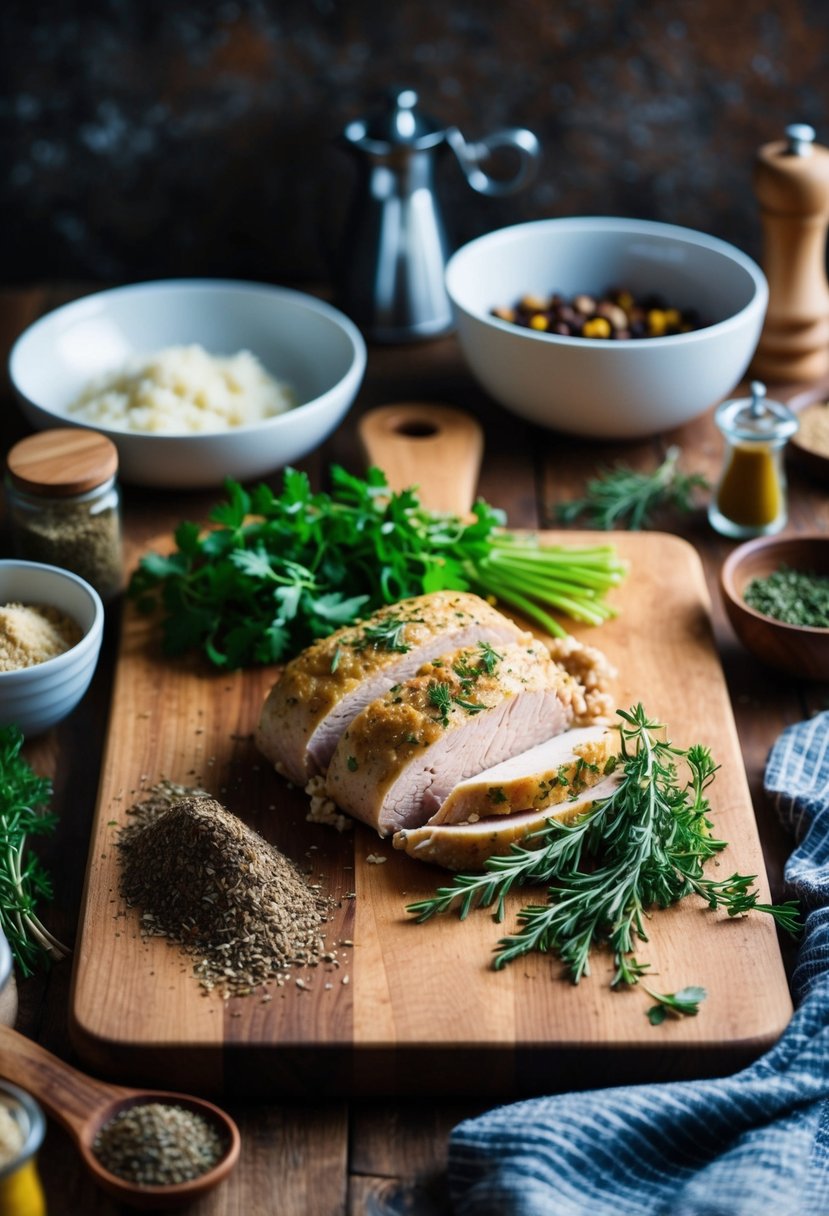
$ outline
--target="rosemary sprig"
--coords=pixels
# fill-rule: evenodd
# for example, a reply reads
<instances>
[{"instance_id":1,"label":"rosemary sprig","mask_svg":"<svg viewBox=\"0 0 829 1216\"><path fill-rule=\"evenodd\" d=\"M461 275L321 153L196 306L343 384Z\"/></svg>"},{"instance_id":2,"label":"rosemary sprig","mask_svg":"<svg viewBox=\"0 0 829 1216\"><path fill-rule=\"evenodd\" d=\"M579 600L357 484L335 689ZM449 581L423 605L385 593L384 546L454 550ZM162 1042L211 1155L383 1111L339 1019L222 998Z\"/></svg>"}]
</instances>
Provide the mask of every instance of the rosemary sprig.
<instances>
[{"instance_id":1,"label":"rosemary sprig","mask_svg":"<svg viewBox=\"0 0 829 1216\"><path fill-rule=\"evenodd\" d=\"M29 976L39 957L45 955L60 960L69 952L42 924L34 911L39 898L52 898L51 883L36 856L26 851L27 836L53 832L58 818L45 810L52 793L51 781L37 776L20 753L24 737L16 725L0 728L0 924L23 976Z\"/></svg>"},{"instance_id":2,"label":"rosemary sprig","mask_svg":"<svg viewBox=\"0 0 829 1216\"><path fill-rule=\"evenodd\" d=\"M634 957L635 944L647 941L646 921L652 908L666 907L693 893L702 897L711 909L722 908L732 917L754 910L768 913L785 929L794 933L800 928L797 903L759 904L753 876L734 874L720 881L706 877L703 864L727 845L712 835L707 792L717 770L709 749L699 745L683 750L662 739L663 724L649 719L640 703L628 711L617 710L621 723L621 778L615 790L567 826L552 818L523 845L513 845L507 855L488 858L482 873L455 876L450 886L438 888L434 896L410 905L407 910L421 922L456 907L463 919L473 908L494 906L494 919L503 920L506 895L515 887L530 884L547 887L547 902L527 905L518 914L518 929L498 941L494 963L496 970L531 951L557 952L575 984L589 972L590 952L595 945L610 945L616 964L612 987L636 984L648 968ZM688 778L681 783L676 764L683 760Z\"/></svg>"},{"instance_id":3,"label":"rosemary sprig","mask_svg":"<svg viewBox=\"0 0 829 1216\"><path fill-rule=\"evenodd\" d=\"M699 473L683 474L678 467L680 448L672 445L668 450L662 464L652 473L639 472L621 464L603 470L587 482L585 497L557 505L556 516L560 522L572 523L584 515L591 526L606 530L627 527L631 530L640 530L648 526L657 508L667 507L682 511L693 510L693 489L709 487L706 478Z\"/></svg>"}]
</instances>

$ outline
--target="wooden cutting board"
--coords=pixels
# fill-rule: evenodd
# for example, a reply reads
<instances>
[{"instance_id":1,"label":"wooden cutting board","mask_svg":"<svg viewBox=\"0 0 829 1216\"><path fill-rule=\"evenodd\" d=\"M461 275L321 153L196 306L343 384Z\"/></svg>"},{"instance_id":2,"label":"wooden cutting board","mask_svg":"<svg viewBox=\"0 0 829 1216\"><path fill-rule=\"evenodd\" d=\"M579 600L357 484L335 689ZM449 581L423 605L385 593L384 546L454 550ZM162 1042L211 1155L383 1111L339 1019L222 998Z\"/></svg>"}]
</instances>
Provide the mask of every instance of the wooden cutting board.
<instances>
[{"instance_id":1,"label":"wooden cutting board","mask_svg":"<svg viewBox=\"0 0 829 1216\"><path fill-rule=\"evenodd\" d=\"M360 824L347 833L306 822L307 798L278 777L258 755L251 737L275 670L217 674L196 661L172 661L159 655L157 626L127 604L77 943L71 1005L72 1040L87 1066L119 1080L201 1092L252 1096L437 1093L507 1097L568 1087L719 1073L740 1067L767 1049L780 1035L792 1011L774 923L761 914L730 921L692 899L652 917L649 944L636 954L651 960L655 987L664 992L699 983L709 992L699 1016L652 1027L645 1016L649 1000L641 991L611 992L611 957L597 955L591 976L574 987L553 957L533 956L496 973L490 967L493 947L528 894L513 897L505 927L480 910L463 923L451 915L418 926L405 914L405 904L430 894L448 875L401 854ZM136 911L126 909L118 894L117 834L140 791L163 777L204 788L316 876L339 902L326 937L338 961L299 973L305 987L290 982L265 1003L256 996L226 1002L201 993L187 959L161 939L141 940ZM655 532L611 536L632 572L612 596L619 616L597 630L574 626L573 633L603 649L619 669L615 703L624 709L640 700L679 747L702 742L722 765L711 792L716 832L730 842L718 871L755 873L764 898L769 898L762 855L728 694L712 638L707 588L697 554L684 540ZM607 533L566 533L565 543L607 543Z\"/></svg>"},{"instance_id":2,"label":"wooden cutting board","mask_svg":"<svg viewBox=\"0 0 829 1216\"><path fill-rule=\"evenodd\" d=\"M273 773L257 754L251 736L274 671L214 674L191 662L172 662L158 655L156 628L127 605L76 955L72 1002L73 1040L87 1064L119 1079L198 1090L255 1093L342 1091L522 1092L594 1076L608 1082L653 1075L693 1075L731 1068L764 1051L783 1029L792 1011L773 923L761 914L731 922L708 913L694 900L654 916L648 956L663 991L700 983L710 992L699 1016L652 1029L644 1015L647 1001L640 992L610 992L611 960L598 957L592 976L574 988L551 958L528 958L497 974L487 967L500 929L483 910L462 923L450 916L417 927L404 913L404 904L432 893L446 873L410 859L360 825L348 834L305 822L306 799ZM327 937L341 963L304 974L311 989L281 988L267 1005L252 997L229 1002L203 996L179 952L159 940L141 941L136 912L126 910L118 896L116 836L128 806L163 775L186 785L201 785L297 861L308 864L341 903ZM616 703L625 708L638 700L667 724L674 743L709 745L722 766L712 790L717 832L731 842L721 866L759 875L765 896L762 856L728 696L712 640L705 583L695 551L678 538L657 534L614 535L618 550L631 561L631 577L612 595L620 616L600 629L574 631L605 650L619 668ZM607 535L568 533L567 541L594 543Z\"/></svg>"}]
</instances>

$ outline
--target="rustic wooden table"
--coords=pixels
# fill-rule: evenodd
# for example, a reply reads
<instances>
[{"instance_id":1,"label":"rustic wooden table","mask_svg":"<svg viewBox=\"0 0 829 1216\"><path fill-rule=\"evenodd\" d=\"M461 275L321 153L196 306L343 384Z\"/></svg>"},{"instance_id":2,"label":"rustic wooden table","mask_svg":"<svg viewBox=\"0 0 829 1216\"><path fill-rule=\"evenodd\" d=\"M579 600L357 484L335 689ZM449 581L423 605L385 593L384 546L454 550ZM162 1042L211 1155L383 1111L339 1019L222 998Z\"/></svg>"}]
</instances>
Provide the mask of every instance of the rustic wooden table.
<instances>
[{"instance_id":1,"label":"rustic wooden table","mask_svg":"<svg viewBox=\"0 0 829 1216\"><path fill-rule=\"evenodd\" d=\"M223 1187L193 1208L194 1216L263 1216L278 1209L283 1216L335 1216L340 1213L405 1213L428 1216L451 1211L445 1183L445 1157L448 1131L460 1119L484 1108L482 1104L401 1100L378 1102L313 1102L231 1108L244 1136L239 1169ZM510 526L551 526L554 503L582 492L585 480L597 467L621 460L634 467L653 468L670 442L682 446L682 467L716 477L723 449L710 413L678 431L642 442L590 444L533 428L490 403L467 374L454 338L421 345L370 349L367 377L352 414L332 439L303 466L319 484L332 460L360 472L362 462L354 421L367 408L392 401L419 400L451 403L478 415L486 430L486 449L479 490L483 498L506 509ZM798 685L761 667L739 646L723 614L717 584L719 567L733 545L710 530L702 503L691 515L658 522L692 542L701 556L709 583L714 630L730 692L774 895L780 894L783 864L789 845L764 804L762 777L768 749L783 727L828 706L826 685ZM54 879L55 903L45 911L46 922L64 941L74 941L107 716L117 638L117 609L110 614L102 656L90 693L67 721L25 747L35 770L53 777L60 824L57 834L40 852ZM119 1210L89 1183L65 1134L51 1124L39 1159L51 1216L102 1216ZM71 967L67 963L21 983L18 1028L64 1058L73 1059L66 1028ZM216 494L171 494L124 488L124 516L130 562L149 538L167 530L183 518L202 519ZM81 292L68 288L35 287L0 294L0 348L6 353L19 332L40 314ZM790 532L829 530L828 488L789 467ZM16 410L7 384L0 428L3 454L28 428ZM792 389L775 385L775 396L791 396Z\"/></svg>"}]
</instances>

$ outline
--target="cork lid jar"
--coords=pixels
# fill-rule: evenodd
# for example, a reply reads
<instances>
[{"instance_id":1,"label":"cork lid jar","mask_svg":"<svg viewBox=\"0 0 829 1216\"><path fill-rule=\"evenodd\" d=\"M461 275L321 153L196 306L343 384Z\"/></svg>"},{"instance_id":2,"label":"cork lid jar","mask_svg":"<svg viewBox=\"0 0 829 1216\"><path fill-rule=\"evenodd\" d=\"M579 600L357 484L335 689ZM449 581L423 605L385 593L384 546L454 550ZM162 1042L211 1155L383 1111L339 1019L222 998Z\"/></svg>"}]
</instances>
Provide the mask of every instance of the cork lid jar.
<instances>
[{"instance_id":1,"label":"cork lid jar","mask_svg":"<svg viewBox=\"0 0 829 1216\"><path fill-rule=\"evenodd\" d=\"M123 573L117 448L108 437L91 430L79 428L56 428L30 435L13 446L7 455L6 492L15 556L69 569L93 585L105 601L122 588Z\"/></svg>"},{"instance_id":2,"label":"cork lid jar","mask_svg":"<svg viewBox=\"0 0 829 1216\"><path fill-rule=\"evenodd\" d=\"M93 431L75 428L57 428L28 436L12 447L7 458L8 476L13 486L26 492L63 498L87 493L112 480L118 472L118 456L116 446L105 436Z\"/></svg>"}]
</instances>

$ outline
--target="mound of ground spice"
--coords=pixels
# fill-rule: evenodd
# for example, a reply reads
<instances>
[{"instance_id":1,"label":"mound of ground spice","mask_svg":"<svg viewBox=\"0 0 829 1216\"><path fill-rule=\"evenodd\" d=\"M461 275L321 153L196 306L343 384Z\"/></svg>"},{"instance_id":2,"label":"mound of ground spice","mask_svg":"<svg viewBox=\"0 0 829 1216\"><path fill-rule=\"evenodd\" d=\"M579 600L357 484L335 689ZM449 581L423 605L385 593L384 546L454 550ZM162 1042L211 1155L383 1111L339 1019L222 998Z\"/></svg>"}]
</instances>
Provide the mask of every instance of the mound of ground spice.
<instances>
[{"instance_id":1,"label":"mound of ground spice","mask_svg":"<svg viewBox=\"0 0 829 1216\"><path fill-rule=\"evenodd\" d=\"M121 863L121 893L129 905L141 908L141 930L147 936L164 936L196 958L194 970L205 991L216 989L225 997L248 995L271 979L283 980L286 968L317 963L325 949L322 927L330 914L331 903L292 862L209 795L176 796L174 785L151 790L148 800L131 808L132 822L120 832L118 841Z\"/></svg>"},{"instance_id":2,"label":"mound of ground spice","mask_svg":"<svg viewBox=\"0 0 829 1216\"><path fill-rule=\"evenodd\" d=\"M32 666L62 654L81 640L82 630L74 620L51 605L15 603L0 604L0 671L12 671Z\"/></svg>"}]
</instances>

